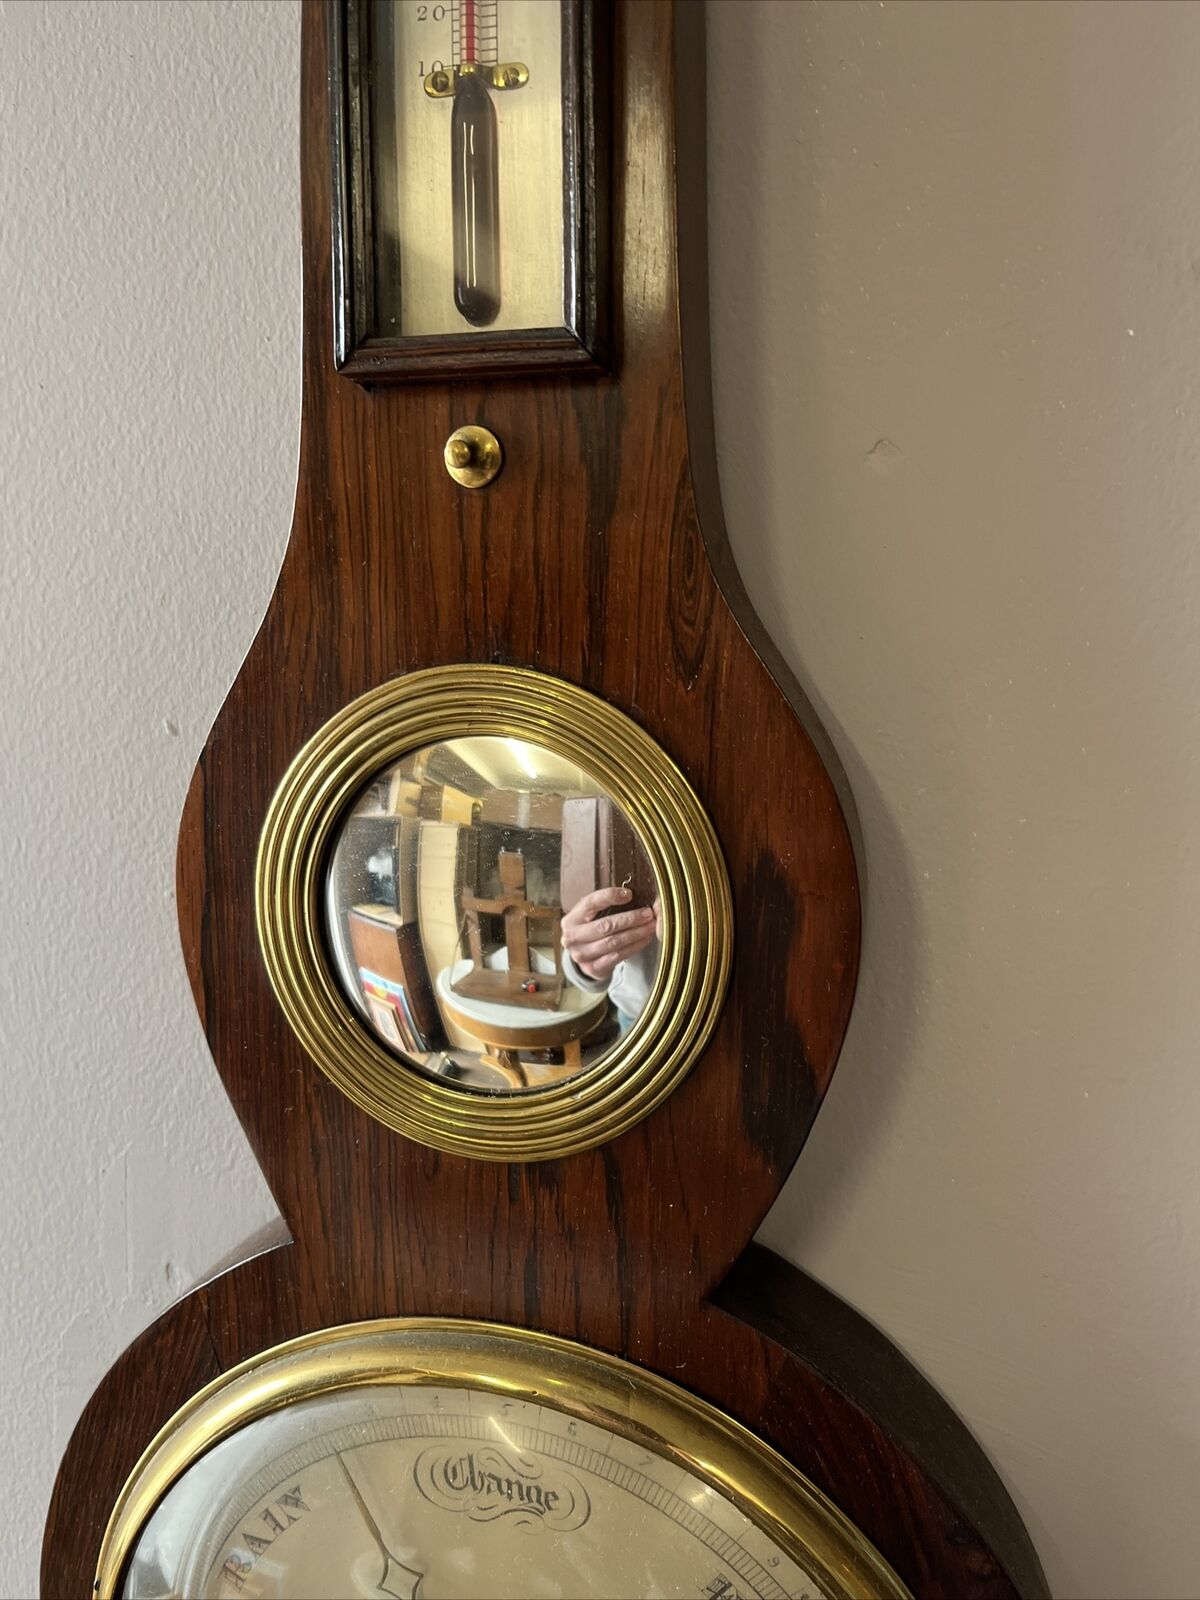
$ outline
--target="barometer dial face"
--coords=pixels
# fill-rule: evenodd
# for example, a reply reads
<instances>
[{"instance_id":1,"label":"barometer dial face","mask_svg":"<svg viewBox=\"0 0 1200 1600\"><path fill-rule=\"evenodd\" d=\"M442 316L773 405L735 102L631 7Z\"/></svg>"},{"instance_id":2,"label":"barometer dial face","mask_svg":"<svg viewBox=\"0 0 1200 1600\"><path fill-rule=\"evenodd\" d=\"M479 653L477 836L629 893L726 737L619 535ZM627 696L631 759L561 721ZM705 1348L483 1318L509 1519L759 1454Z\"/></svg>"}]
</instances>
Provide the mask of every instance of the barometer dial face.
<instances>
[{"instance_id":1,"label":"barometer dial face","mask_svg":"<svg viewBox=\"0 0 1200 1600\"><path fill-rule=\"evenodd\" d=\"M125 1585L125 1600L163 1600L170 1595L202 1595L208 1600L290 1597L434 1600L443 1597L682 1595L734 1600L734 1595L762 1595L763 1600L825 1597L818 1581L714 1488L657 1452L543 1404L501 1398L482 1389L369 1388L306 1400L255 1422L199 1460L165 1498L141 1537Z\"/></svg>"},{"instance_id":2,"label":"barometer dial face","mask_svg":"<svg viewBox=\"0 0 1200 1600\"><path fill-rule=\"evenodd\" d=\"M480 1323L399 1318L326 1330L268 1351L210 1385L169 1423L126 1485L105 1539L95 1590L104 1600L476 1600L616 1600L620 1597L692 1597L697 1600L907 1600L907 1593L878 1554L829 1501L762 1442L699 1398L617 1358L552 1336Z\"/></svg>"},{"instance_id":3,"label":"barometer dial face","mask_svg":"<svg viewBox=\"0 0 1200 1600\"><path fill-rule=\"evenodd\" d=\"M482 1390L376 1387L302 1402L251 1424L204 1456L167 1495L139 1541L124 1588L127 1600L196 1595L217 1600L287 1597L437 1600L441 1597L659 1596L817 1600L825 1594L813 1576L702 1479L649 1448L545 1405L504 1399Z\"/></svg>"}]
</instances>

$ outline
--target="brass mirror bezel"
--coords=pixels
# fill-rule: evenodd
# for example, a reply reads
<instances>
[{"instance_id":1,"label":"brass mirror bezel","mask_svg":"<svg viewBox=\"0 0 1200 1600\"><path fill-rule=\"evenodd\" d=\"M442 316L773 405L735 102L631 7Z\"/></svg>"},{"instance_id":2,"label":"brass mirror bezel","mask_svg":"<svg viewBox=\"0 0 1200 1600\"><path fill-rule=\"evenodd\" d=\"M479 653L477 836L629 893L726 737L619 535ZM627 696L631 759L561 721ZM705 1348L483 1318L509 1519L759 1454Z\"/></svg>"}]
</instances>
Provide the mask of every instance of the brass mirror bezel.
<instances>
[{"instance_id":1,"label":"brass mirror bezel","mask_svg":"<svg viewBox=\"0 0 1200 1600\"><path fill-rule=\"evenodd\" d=\"M669 1095L697 1060L717 1020L727 985L732 953L732 906L728 878L714 830L687 779L656 743L625 714L568 682L534 671L483 663L425 669L387 682L349 704L321 728L294 759L271 802L260 838L255 887L257 933L270 981L293 1030L319 1069L360 1107L394 1130L427 1145L464 1156L500 1161L557 1159L605 1142L632 1127ZM403 1064L370 1034L345 995L329 957L323 924L324 873L337 827L366 783L403 756L440 741L484 734L539 743L584 769L625 813L649 858L660 888L663 957L643 1015L600 1059L569 1079L527 1094L489 1095L450 1086Z\"/></svg>"}]
</instances>

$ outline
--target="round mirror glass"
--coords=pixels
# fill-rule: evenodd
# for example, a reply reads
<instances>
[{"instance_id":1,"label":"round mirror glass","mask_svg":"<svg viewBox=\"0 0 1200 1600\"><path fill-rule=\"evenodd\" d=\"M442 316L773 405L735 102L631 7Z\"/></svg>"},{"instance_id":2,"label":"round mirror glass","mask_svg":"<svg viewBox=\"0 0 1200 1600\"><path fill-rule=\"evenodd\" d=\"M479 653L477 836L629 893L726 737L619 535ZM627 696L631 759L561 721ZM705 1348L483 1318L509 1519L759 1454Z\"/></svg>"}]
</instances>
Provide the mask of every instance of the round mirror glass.
<instances>
[{"instance_id":1,"label":"round mirror glass","mask_svg":"<svg viewBox=\"0 0 1200 1600\"><path fill-rule=\"evenodd\" d=\"M523 1093L552 1085L592 1064L635 1024L650 995L660 957L658 888L648 856L626 816L586 771L539 745L515 739L482 736L450 740L411 753L378 775L359 796L338 830L326 880L327 934L337 973L350 1002L377 1038L400 1059L432 1075L483 1093Z\"/></svg>"}]
</instances>

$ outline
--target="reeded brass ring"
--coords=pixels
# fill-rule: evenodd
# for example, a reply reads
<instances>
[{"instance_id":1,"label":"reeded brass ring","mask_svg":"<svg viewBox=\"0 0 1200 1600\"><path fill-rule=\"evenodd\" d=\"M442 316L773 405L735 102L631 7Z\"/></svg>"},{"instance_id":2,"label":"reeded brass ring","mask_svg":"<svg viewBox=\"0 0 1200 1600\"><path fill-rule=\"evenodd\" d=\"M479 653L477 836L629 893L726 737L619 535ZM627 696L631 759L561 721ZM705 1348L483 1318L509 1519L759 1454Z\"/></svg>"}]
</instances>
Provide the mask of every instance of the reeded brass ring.
<instances>
[{"instance_id":1,"label":"reeded brass ring","mask_svg":"<svg viewBox=\"0 0 1200 1600\"><path fill-rule=\"evenodd\" d=\"M251 1422L297 1402L365 1386L437 1383L438 1387L476 1389L541 1404L644 1444L713 1486L817 1579L827 1600L912 1600L907 1588L859 1530L817 1488L768 1445L720 1410L655 1374L600 1351L552 1335L485 1322L449 1319L393 1318L345 1325L306 1335L263 1352L216 1378L183 1406L150 1444L118 1496L100 1551L95 1588L97 1600L114 1600L124 1569L151 1512L186 1469L210 1448Z\"/></svg>"},{"instance_id":2,"label":"reeded brass ring","mask_svg":"<svg viewBox=\"0 0 1200 1600\"><path fill-rule=\"evenodd\" d=\"M727 875L713 828L686 778L656 743L624 714L572 684L526 669L466 663L429 669L392 680L354 701L324 725L294 759L270 805L260 841L256 875L256 917L262 954L276 995L302 1045L320 1069L359 1106L399 1133L455 1154L501 1161L556 1159L604 1142L631 1127L669 1095L698 1058L716 1022L728 980L732 947L732 905ZM586 770L628 817L650 860L660 891L662 959L644 1011L627 1033L583 1072L527 1095L493 1097L440 1082L400 1062L379 1044L356 1016L333 973L322 926L323 872L338 825L365 784L405 755L442 740L487 735L537 742Z\"/></svg>"}]
</instances>

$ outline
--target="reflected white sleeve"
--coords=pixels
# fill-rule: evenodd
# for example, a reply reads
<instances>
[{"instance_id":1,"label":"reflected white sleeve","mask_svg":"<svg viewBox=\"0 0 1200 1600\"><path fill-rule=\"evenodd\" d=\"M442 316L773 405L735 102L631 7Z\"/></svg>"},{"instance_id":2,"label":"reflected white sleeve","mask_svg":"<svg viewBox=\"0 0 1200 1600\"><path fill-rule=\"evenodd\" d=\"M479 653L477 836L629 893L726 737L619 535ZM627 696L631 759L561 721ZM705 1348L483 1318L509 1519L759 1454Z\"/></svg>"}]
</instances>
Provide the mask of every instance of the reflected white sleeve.
<instances>
[{"instance_id":1,"label":"reflected white sleeve","mask_svg":"<svg viewBox=\"0 0 1200 1600\"><path fill-rule=\"evenodd\" d=\"M562 951L562 968L564 976L567 980L586 992L599 993L606 991L613 979L597 979L583 974L573 961L565 946ZM622 969L618 966L615 970L613 977Z\"/></svg>"}]
</instances>

